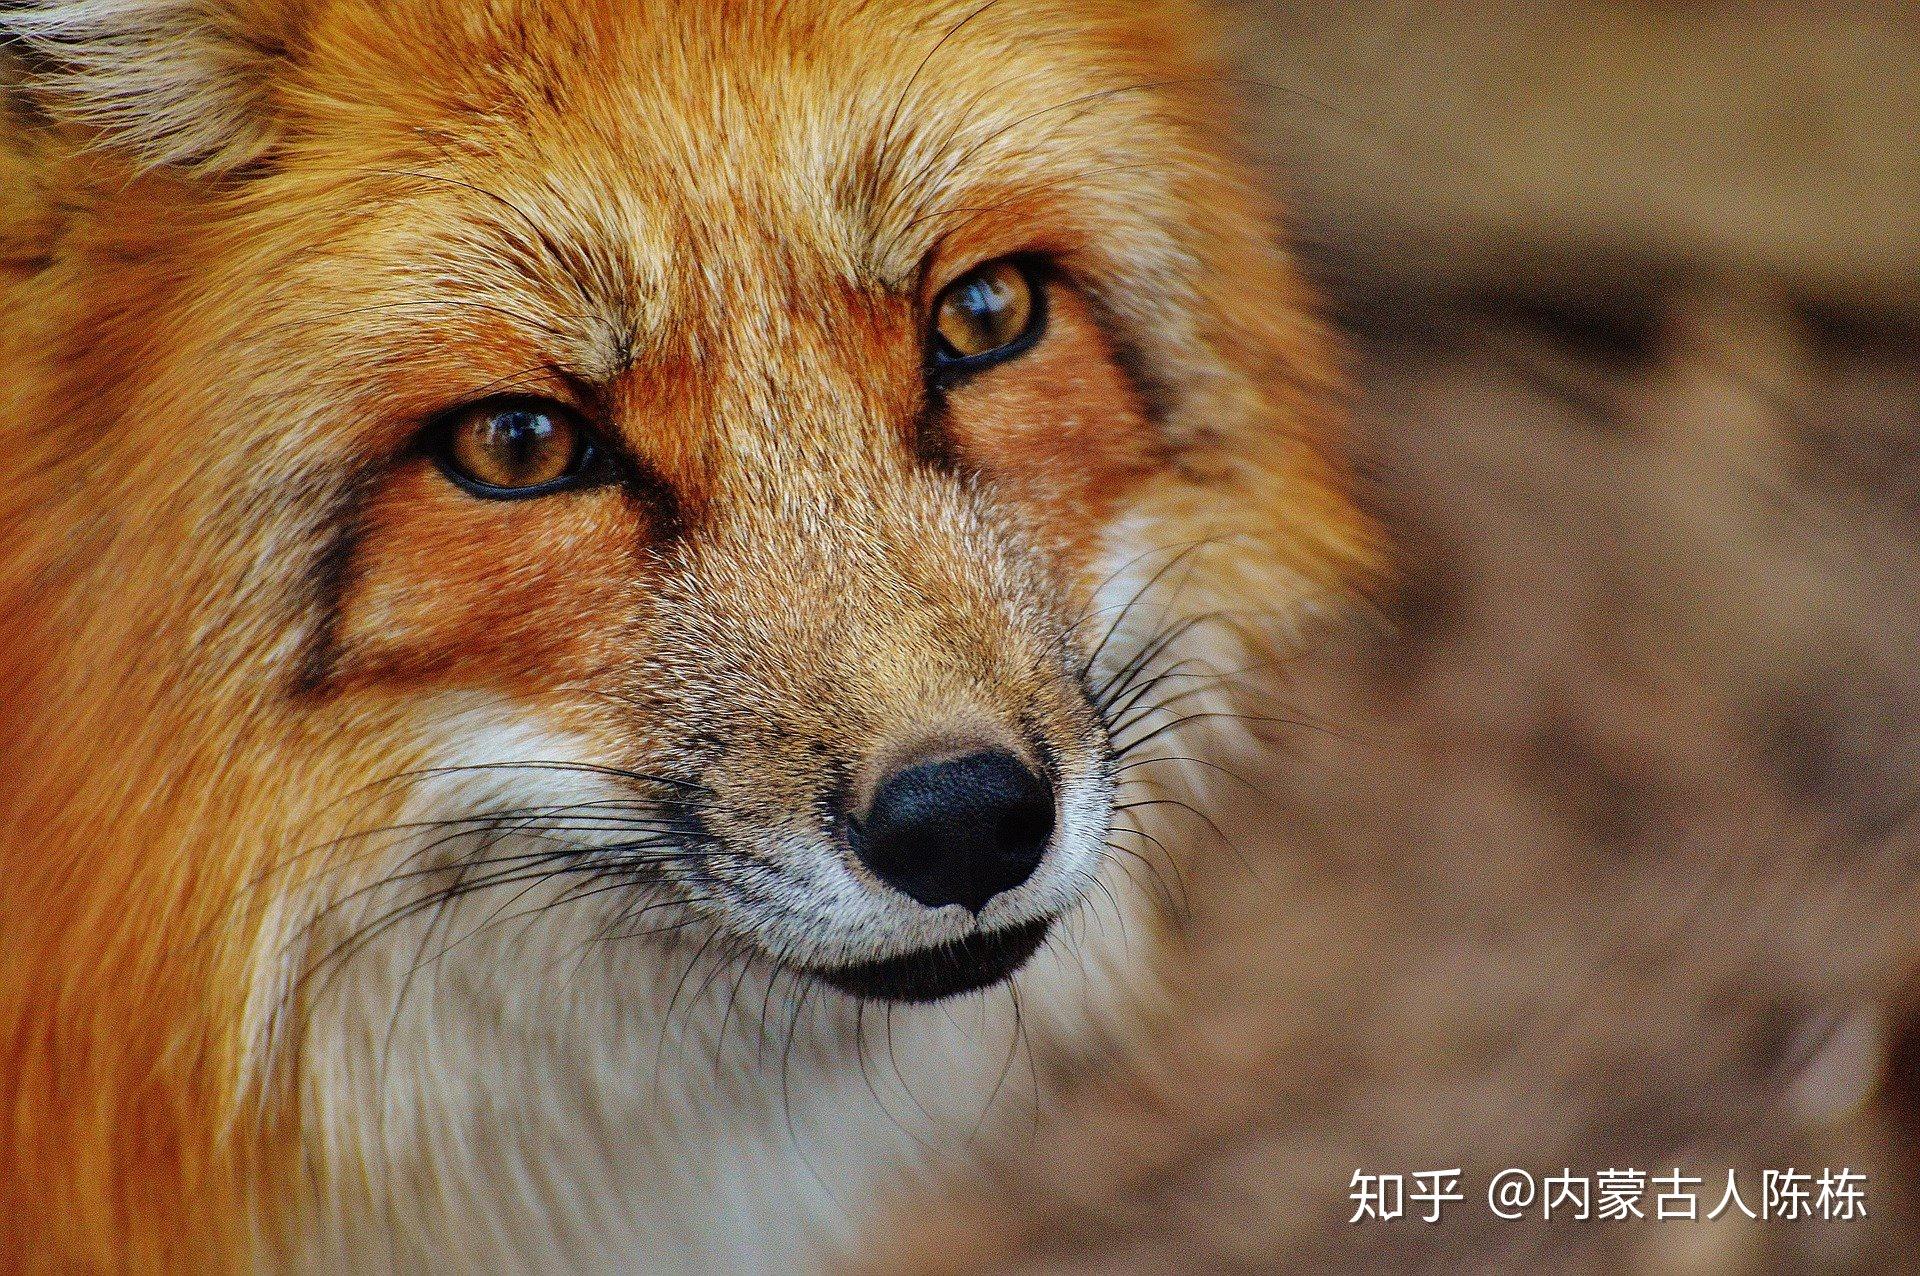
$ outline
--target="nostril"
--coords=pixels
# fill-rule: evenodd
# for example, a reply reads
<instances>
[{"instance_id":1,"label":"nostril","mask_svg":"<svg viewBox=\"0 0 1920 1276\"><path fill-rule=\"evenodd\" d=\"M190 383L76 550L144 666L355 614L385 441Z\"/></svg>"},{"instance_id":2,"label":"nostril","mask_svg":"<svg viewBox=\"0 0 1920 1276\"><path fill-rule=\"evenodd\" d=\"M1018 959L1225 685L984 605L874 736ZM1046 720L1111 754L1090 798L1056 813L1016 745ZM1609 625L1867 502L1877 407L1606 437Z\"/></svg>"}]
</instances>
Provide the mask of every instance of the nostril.
<instances>
[{"instance_id":1,"label":"nostril","mask_svg":"<svg viewBox=\"0 0 1920 1276\"><path fill-rule=\"evenodd\" d=\"M1000 750L914 764L890 775L879 786L854 841L859 858L882 880L930 908L957 903L977 913L991 898L1026 881L1044 855L1055 824L1054 795L1050 784L1016 756Z\"/></svg>"}]
</instances>

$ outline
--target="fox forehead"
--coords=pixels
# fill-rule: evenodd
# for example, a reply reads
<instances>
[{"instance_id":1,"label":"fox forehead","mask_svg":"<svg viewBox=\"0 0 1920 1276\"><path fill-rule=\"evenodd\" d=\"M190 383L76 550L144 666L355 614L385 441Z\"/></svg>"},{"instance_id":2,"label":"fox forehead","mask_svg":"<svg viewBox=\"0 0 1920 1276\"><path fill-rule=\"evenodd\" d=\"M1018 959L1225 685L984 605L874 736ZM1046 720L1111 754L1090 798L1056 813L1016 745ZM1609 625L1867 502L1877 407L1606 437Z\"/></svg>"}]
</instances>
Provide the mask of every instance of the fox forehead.
<instances>
[{"instance_id":1,"label":"fox forehead","mask_svg":"<svg viewBox=\"0 0 1920 1276\"><path fill-rule=\"evenodd\" d=\"M734 343L791 340L790 316L850 306L853 298L911 294L985 256L1022 249L1066 257L1089 245L1136 259L1141 269L1178 266L1167 225L1181 206L1163 187L1182 152L1166 86L1183 70L1137 10L1041 0L916 4L813 0L767 5L685 0L574 4L335 0L312 18L282 100L297 120L284 159L289 172L434 210L398 232L386 206L363 205L384 250L429 244L435 286L484 296L500 318L592 380L669 349L706 364Z\"/></svg>"}]
</instances>

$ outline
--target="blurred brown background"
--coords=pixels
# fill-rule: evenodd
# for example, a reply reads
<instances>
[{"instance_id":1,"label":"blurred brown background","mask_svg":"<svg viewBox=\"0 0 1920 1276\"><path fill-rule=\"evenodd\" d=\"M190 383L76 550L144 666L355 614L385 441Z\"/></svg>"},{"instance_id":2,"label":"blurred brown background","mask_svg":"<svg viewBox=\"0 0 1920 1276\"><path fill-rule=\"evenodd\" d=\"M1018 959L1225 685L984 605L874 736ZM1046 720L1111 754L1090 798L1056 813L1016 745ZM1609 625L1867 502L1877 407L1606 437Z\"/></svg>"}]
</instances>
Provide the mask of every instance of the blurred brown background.
<instances>
[{"instance_id":1,"label":"blurred brown background","mask_svg":"<svg viewBox=\"0 0 1920 1276\"><path fill-rule=\"evenodd\" d=\"M1422 0L1242 0L1226 8L1264 147L1299 209L1303 235L1346 260L1369 284L1475 286L1491 278L1559 290L1571 275L1706 273L1767 282L1800 295L1872 309L1911 310L1920 230L1920 17L1910 4L1583 0L1567 3L1484 0L1437 4Z\"/></svg>"},{"instance_id":2,"label":"blurred brown background","mask_svg":"<svg viewBox=\"0 0 1920 1276\"><path fill-rule=\"evenodd\" d=\"M1920 1265L1914 1206L1920 1054L1911 1014L1920 896L1920 340L1920 7L1904 4L1246 2L1230 10L1253 133L1294 209L1303 255L1354 338L1362 452L1401 564L1386 619L1325 638L1291 672L1287 696L1306 726L1279 733L1256 795L1236 797L1263 838L1223 856L1197 831L1186 844L1193 964L1148 1061L1087 1067L1045 1156L1002 1165L963 1213L911 1242L920 1271L1201 1271L1908 1272ZM1497 1224L1471 1186L1503 1166L1700 1172L1850 1166L1870 1174L1869 1219L1852 1223ZM1346 1225L1350 1173L1465 1166L1470 1198L1445 1225Z\"/></svg>"}]
</instances>

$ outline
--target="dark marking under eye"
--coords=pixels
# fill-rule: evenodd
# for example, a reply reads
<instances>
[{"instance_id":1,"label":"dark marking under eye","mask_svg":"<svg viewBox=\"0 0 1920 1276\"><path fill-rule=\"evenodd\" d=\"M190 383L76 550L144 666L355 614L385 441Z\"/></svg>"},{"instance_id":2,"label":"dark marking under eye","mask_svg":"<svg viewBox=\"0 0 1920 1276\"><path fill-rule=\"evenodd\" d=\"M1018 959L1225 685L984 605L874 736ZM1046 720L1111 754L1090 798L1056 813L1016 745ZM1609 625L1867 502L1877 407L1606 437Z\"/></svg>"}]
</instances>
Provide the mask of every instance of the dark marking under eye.
<instances>
[{"instance_id":1,"label":"dark marking under eye","mask_svg":"<svg viewBox=\"0 0 1920 1276\"><path fill-rule=\"evenodd\" d=\"M915 459L928 467L949 472L957 471L961 464L957 443L953 435L950 411L944 396L930 394L925 397L913 423L910 442Z\"/></svg>"},{"instance_id":2,"label":"dark marking under eye","mask_svg":"<svg viewBox=\"0 0 1920 1276\"><path fill-rule=\"evenodd\" d=\"M662 474L629 451L616 432L600 426L614 417L605 382L586 378L553 364L548 369L565 379L587 410L582 414L591 433L591 443L601 453L601 463L610 467L612 481L646 506L658 540L684 539L694 513L689 504ZM618 366L630 368L638 360L639 340L631 332L621 331L615 345Z\"/></svg>"},{"instance_id":3,"label":"dark marking under eye","mask_svg":"<svg viewBox=\"0 0 1920 1276\"><path fill-rule=\"evenodd\" d=\"M375 478L371 472L361 472L334 494L322 515L323 543L307 569L304 591L305 612L313 619L295 660L291 689L298 698L323 695L337 675L339 662L339 630L344 599L351 581L356 550L365 530L365 512Z\"/></svg>"},{"instance_id":4,"label":"dark marking under eye","mask_svg":"<svg viewBox=\"0 0 1920 1276\"><path fill-rule=\"evenodd\" d=\"M346 596L352 584L357 551L366 531L366 510L384 467L373 465L356 474L332 496L320 516L321 542L304 575L301 612L312 619L294 660L289 689L295 697L310 698L324 696L339 675L341 652L339 635ZM656 540L680 539L686 531L685 508L670 484L647 467L634 462L622 452L612 452L612 463L618 467L613 481L628 498L643 507Z\"/></svg>"},{"instance_id":5,"label":"dark marking under eye","mask_svg":"<svg viewBox=\"0 0 1920 1276\"><path fill-rule=\"evenodd\" d=\"M1148 423L1156 429L1163 427L1171 414L1173 395L1171 388L1153 370L1139 343L1133 339L1119 315L1092 289L1076 288L1076 293L1088 307L1094 323L1105 342L1110 356L1133 392Z\"/></svg>"},{"instance_id":6,"label":"dark marking under eye","mask_svg":"<svg viewBox=\"0 0 1920 1276\"><path fill-rule=\"evenodd\" d=\"M610 462L615 468L614 482L630 498L643 506L653 529L653 539L662 542L682 540L687 533L690 513L687 504L669 482L650 467L627 456L623 451L611 450L611 445L602 445L610 448Z\"/></svg>"}]
</instances>

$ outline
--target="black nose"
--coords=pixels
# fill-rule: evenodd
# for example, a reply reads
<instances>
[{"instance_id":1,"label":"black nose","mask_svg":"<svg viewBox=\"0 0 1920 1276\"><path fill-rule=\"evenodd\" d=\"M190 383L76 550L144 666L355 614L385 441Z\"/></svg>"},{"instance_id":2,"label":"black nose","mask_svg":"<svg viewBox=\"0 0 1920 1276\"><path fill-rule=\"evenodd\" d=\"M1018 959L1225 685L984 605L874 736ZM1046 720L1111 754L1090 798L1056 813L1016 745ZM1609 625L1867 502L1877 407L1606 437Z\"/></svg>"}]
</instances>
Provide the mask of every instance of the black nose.
<instances>
[{"instance_id":1,"label":"black nose","mask_svg":"<svg viewBox=\"0 0 1920 1276\"><path fill-rule=\"evenodd\" d=\"M860 859L883 880L930 908L957 903L977 913L991 898L1026 881L1043 856L1054 826L1054 801L1051 786L1014 755L993 751L920 763L895 772L880 785L855 840Z\"/></svg>"}]
</instances>

